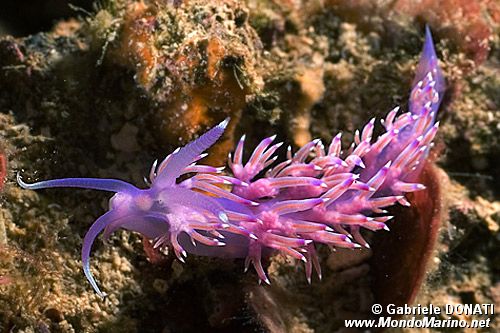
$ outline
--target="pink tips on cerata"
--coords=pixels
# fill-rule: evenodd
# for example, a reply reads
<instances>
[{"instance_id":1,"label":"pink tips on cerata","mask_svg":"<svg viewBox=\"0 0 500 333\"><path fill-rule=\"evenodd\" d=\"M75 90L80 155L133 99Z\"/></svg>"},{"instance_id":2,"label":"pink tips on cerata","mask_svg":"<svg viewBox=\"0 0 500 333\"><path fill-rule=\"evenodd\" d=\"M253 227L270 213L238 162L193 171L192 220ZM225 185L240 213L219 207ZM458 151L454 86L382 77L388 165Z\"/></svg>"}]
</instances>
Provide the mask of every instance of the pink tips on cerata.
<instances>
[{"instance_id":1,"label":"pink tips on cerata","mask_svg":"<svg viewBox=\"0 0 500 333\"><path fill-rule=\"evenodd\" d=\"M104 297L90 271L90 251L95 238L104 231L105 237L120 228L138 232L153 241L156 247L170 247L181 262L189 253L211 256L245 258L245 269L253 265L261 282L271 283L262 264L262 256L271 253L279 253L305 262L306 281L311 282L313 266L320 279L322 274L315 246L323 244L333 247L357 248L370 246L363 236L364 231L390 230L386 223L392 218L384 208L397 204L409 206L405 193L426 190L418 181L418 176L438 129L434 121L444 90L444 82L428 27L423 52L409 99L410 111L402 114L397 106L381 122L386 132L374 137L375 119L370 119L362 129L355 132L353 144L343 149L340 133L334 136L326 147L320 139L313 140L294 152L289 145L282 155L282 142L275 142L276 135L263 139L249 155L245 153L245 134L239 140L233 153L229 154L228 169L197 164L206 155L205 151L222 136L230 119L226 119L195 140L176 150L159 163L155 161L151 169L149 188L141 189L117 179L78 178L58 179L28 184L18 175L18 183L23 188L33 190L57 187L71 187L109 191L115 193L110 202L110 210L96 220L85 235L82 251L83 272L96 292ZM277 160L284 155L285 160Z\"/></svg>"}]
</instances>

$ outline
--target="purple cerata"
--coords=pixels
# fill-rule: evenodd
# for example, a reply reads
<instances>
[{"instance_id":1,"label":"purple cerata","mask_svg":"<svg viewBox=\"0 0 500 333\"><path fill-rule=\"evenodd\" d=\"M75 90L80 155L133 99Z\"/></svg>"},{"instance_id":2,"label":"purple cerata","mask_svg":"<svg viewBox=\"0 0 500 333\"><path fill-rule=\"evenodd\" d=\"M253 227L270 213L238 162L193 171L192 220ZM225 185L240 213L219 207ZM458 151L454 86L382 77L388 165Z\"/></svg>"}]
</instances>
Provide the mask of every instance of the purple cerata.
<instances>
[{"instance_id":1,"label":"purple cerata","mask_svg":"<svg viewBox=\"0 0 500 333\"><path fill-rule=\"evenodd\" d=\"M375 119L371 119L361 131L356 131L353 144L343 152L341 145L341 134L336 135L327 147L318 139L311 141L294 153L288 148L286 160L277 163L277 152L283 143L274 143L275 136L262 140L245 163L243 159L245 136L240 139L234 152L229 158L230 175L223 174L221 169L196 163L204 157L203 153L221 137L230 119L225 120L192 142L168 155L159 165L155 162L150 170L150 188L141 189L119 179L73 178L49 180L30 184L23 182L19 175L17 181L23 188L33 190L58 187L72 187L107 191L115 193L110 200L110 210L98 218L85 235L81 254L84 273L98 295L105 297L91 274L89 262L91 247L96 237L103 231L105 238L119 228L137 232L154 241L154 247L171 247L181 262L188 253L229 258L246 258L245 266L253 265L261 281L270 283L261 263L262 256L278 252L304 261L307 279L310 283L313 267L321 279L321 270L315 248L317 244L346 248L369 247L360 230L388 230L386 222L392 218L384 208L397 204L409 206L404 193L425 190L424 186L418 183L418 177L430 149L438 128L435 118L445 87L443 76L439 68L430 32L427 27L425 43L409 100L409 112L400 114L396 107L381 122L386 132L373 139ZM191 175L188 179L178 180L182 175Z\"/></svg>"}]
</instances>

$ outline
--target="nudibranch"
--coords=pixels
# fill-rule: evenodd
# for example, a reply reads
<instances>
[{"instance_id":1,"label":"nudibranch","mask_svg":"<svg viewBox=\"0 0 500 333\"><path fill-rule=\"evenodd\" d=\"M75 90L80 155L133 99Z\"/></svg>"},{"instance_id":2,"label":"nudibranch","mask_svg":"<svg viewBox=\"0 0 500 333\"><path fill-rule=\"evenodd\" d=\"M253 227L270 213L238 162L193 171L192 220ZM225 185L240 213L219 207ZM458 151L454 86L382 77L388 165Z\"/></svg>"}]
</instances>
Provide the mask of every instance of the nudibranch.
<instances>
[{"instance_id":1,"label":"nudibranch","mask_svg":"<svg viewBox=\"0 0 500 333\"><path fill-rule=\"evenodd\" d=\"M352 145L342 152L341 134L336 135L327 147L319 139L311 141L293 153L289 146L284 161L277 161L281 143L275 143L275 136L266 138L259 143L247 161L243 161L245 136L240 139L233 154L228 159L230 173L222 173L223 169L197 163L205 156L204 152L220 138L229 122L228 118L195 140L170 154L159 165L155 162L151 168L149 188L141 189L121 180L90 178L70 178L50 180L27 184L18 176L18 182L23 188L34 190L58 187L71 187L107 191L115 193L111 199L109 211L97 219L85 235L81 254L84 273L99 296L105 296L91 274L89 260L91 247L96 237L102 232L105 238L119 228L137 232L154 241L154 247L171 247L181 262L188 253L227 258L246 258L245 269L252 263L261 281L270 283L261 262L262 256L278 252L304 261L307 279L310 283L313 268L321 279L321 270L316 250L316 244L348 248L369 247L360 230L388 230L386 222L392 218L384 208L397 204L409 205L404 193L425 190L424 186L418 183L418 177L438 129L435 119L445 88L443 76L439 67L430 32L427 27L425 43L409 99L409 112L399 114L399 108L392 109L381 122L386 132L373 139L375 119L371 119L361 131L356 131Z\"/></svg>"}]
</instances>

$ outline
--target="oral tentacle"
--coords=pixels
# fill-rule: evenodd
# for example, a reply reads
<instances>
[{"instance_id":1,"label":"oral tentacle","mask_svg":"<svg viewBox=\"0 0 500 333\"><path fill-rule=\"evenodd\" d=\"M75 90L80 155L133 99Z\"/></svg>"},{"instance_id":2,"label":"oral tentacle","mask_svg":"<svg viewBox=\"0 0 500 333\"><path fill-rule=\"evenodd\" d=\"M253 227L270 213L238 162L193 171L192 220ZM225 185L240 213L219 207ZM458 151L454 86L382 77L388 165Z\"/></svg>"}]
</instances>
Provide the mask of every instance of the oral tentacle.
<instances>
[{"instance_id":1,"label":"oral tentacle","mask_svg":"<svg viewBox=\"0 0 500 333\"><path fill-rule=\"evenodd\" d=\"M113 211L108 211L103 215L96 220L91 226L84 237L81 255L84 274L95 291L98 295L104 298L107 295L101 291L96 282L90 270L90 254L93 242L101 232L107 226L114 221L126 218L117 214Z\"/></svg>"},{"instance_id":2,"label":"oral tentacle","mask_svg":"<svg viewBox=\"0 0 500 333\"><path fill-rule=\"evenodd\" d=\"M89 189L113 192L132 192L139 190L135 186L123 181L115 179L87 178L66 178L49 180L32 183L27 183L23 181L19 173L17 175L17 181L20 186L25 189L34 190L52 188L70 187L75 188Z\"/></svg>"}]
</instances>

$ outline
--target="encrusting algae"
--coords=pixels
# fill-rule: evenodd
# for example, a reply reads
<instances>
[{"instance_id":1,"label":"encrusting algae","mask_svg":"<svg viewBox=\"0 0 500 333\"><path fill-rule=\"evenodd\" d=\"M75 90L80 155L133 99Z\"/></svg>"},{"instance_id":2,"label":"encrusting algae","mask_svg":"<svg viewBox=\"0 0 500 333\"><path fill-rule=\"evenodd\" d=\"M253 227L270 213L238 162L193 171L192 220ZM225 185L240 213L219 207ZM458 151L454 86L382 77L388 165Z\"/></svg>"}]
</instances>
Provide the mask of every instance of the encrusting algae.
<instances>
[{"instance_id":1,"label":"encrusting algae","mask_svg":"<svg viewBox=\"0 0 500 333\"><path fill-rule=\"evenodd\" d=\"M156 115L154 130L158 132L159 141L174 142L180 138L182 144L193 138L194 134L214 123L214 112L231 117L233 121L222 143L217 146L219 153L212 157L214 161L221 161L234 144L231 139L236 124L246 104L246 97L262 88L262 76L256 72L255 64L259 61L261 45L257 35L247 22L248 10L237 1L213 1L209 5L204 1L191 1L181 6L165 4L137 2L127 5L123 15L119 43L107 49L110 54L109 58L133 70L137 84L142 87L154 104L154 111Z\"/></svg>"}]
</instances>

